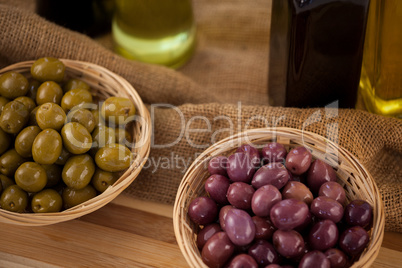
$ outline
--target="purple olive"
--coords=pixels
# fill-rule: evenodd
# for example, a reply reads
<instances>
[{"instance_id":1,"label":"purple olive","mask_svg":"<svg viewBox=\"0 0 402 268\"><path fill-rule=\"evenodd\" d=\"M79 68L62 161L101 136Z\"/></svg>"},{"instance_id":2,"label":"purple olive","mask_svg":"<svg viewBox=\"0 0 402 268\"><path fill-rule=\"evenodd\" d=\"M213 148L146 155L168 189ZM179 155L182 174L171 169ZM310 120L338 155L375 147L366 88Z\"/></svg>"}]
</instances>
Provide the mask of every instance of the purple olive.
<instances>
[{"instance_id":1,"label":"purple olive","mask_svg":"<svg viewBox=\"0 0 402 268\"><path fill-rule=\"evenodd\" d=\"M363 252L369 241L369 236L366 230L363 228L359 226L354 226L344 231L341 235L339 239L339 246L344 252L350 256L355 256Z\"/></svg>"},{"instance_id":2,"label":"purple olive","mask_svg":"<svg viewBox=\"0 0 402 268\"><path fill-rule=\"evenodd\" d=\"M209 161L208 166L208 170L211 175L216 174L224 176L227 176L227 174L228 158L225 156L216 156Z\"/></svg>"},{"instance_id":3,"label":"purple olive","mask_svg":"<svg viewBox=\"0 0 402 268\"><path fill-rule=\"evenodd\" d=\"M228 268L258 268L258 265L256 261L250 255L242 253L236 256L232 259L227 267Z\"/></svg>"},{"instance_id":4,"label":"purple olive","mask_svg":"<svg viewBox=\"0 0 402 268\"><path fill-rule=\"evenodd\" d=\"M326 250L324 254L325 254L327 258L330 262L331 268L341 268L346 267L347 263L348 263L348 259L345 253L342 251L338 249L334 248L329 248L331 249Z\"/></svg>"},{"instance_id":5,"label":"purple olive","mask_svg":"<svg viewBox=\"0 0 402 268\"><path fill-rule=\"evenodd\" d=\"M206 191L213 200L217 203L221 205L229 204L226 196L230 183L229 179L221 175L215 174L209 177L206 181L204 187Z\"/></svg>"},{"instance_id":6,"label":"purple olive","mask_svg":"<svg viewBox=\"0 0 402 268\"><path fill-rule=\"evenodd\" d=\"M261 153L263 160L265 163L276 162L284 162L287 154L287 152L286 148L281 144L276 142L272 142L267 144L262 148Z\"/></svg>"},{"instance_id":7,"label":"purple olive","mask_svg":"<svg viewBox=\"0 0 402 268\"><path fill-rule=\"evenodd\" d=\"M259 167L261 162L259 150L254 147L248 144L243 144L235 151L238 152L242 152L249 155L254 167Z\"/></svg>"},{"instance_id":8,"label":"purple olive","mask_svg":"<svg viewBox=\"0 0 402 268\"><path fill-rule=\"evenodd\" d=\"M302 146L300 146L290 150L286 157L286 168L292 173L296 175L300 175L306 172L309 168L311 164L312 156L311 152L306 148Z\"/></svg>"},{"instance_id":9,"label":"purple olive","mask_svg":"<svg viewBox=\"0 0 402 268\"><path fill-rule=\"evenodd\" d=\"M227 212L235 207L231 206L233 205L228 205L224 206L220 209L219 214L219 223L221 227L221 228L224 232L226 228L225 227L225 219L227 215Z\"/></svg>"},{"instance_id":10,"label":"purple olive","mask_svg":"<svg viewBox=\"0 0 402 268\"><path fill-rule=\"evenodd\" d=\"M344 213L344 209L342 205L338 202L333 199L324 196L320 196L316 198L315 198L311 204L310 206L310 210L313 215L320 219L327 219L331 220L336 223L340 221L342 218Z\"/></svg>"},{"instance_id":11,"label":"purple olive","mask_svg":"<svg viewBox=\"0 0 402 268\"><path fill-rule=\"evenodd\" d=\"M304 255L299 264L298 268L331 268L330 263L330 261L326 258L325 254L317 250L314 250Z\"/></svg>"},{"instance_id":12,"label":"purple olive","mask_svg":"<svg viewBox=\"0 0 402 268\"><path fill-rule=\"evenodd\" d=\"M289 174L287 170L283 164L278 162L275 162L264 165L255 172L251 182L252 186L257 189L265 185L272 185L280 189L288 182L290 178Z\"/></svg>"},{"instance_id":13,"label":"purple olive","mask_svg":"<svg viewBox=\"0 0 402 268\"><path fill-rule=\"evenodd\" d=\"M270 264L277 264L279 261L279 256L272 244L265 240L259 239L258 239L251 245L248 251L248 254L253 257L256 261L258 265L263 267Z\"/></svg>"},{"instance_id":14,"label":"purple olive","mask_svg":"<svg viewBox=\"0 0 402 268\"><path fill-rule=\"evenodd\" d=\"M344 216L345 222L350 226L360 226L364 228L370 225L372 220L373 212L372 206L367 202L362 200L353 200L346 206Z\"/></svg>"},{"instance_id":15,"label":"purple olive","mask_svg":"<svg viewBox=\"0 0 402 268\"><path fill-rule=\"evenodd\" d=\"M231 184L230 185L227 191L227 199L231 205L232 205L237 208L247 210L251 209L251 204L252 198L255 192L254 188L249 184L242 182L235 182Z\"/></svg>"},{"instance_id":16,"label":"purple olive","mask_svg":"<svg viewBox=\"0 0 402 268\"><path fill-rule=\"evenodd\" d=\"M277 203L271 208L270 215L271 220L275 227L282 230L290 230L295 228L299 226L305 222L307 216L309 211L308 206L304 202L294 199L285 199Z\"/></svg>"},{"instance_id":17,"label":"purple olive","mask_svg":"<svg viewBox=\"0 0 402 268\"><path fill-rule=\"evenodd\" d=\"M336 181L337 178L335 170L330 165L323 161L319 159L315 159L308 170L307 175L307 184L314 195L318 192L322 184L329 181Z\"/></svg>"},{"instance_id":18,"label":"purple olive","mask_svg":"<svg viewBox=\"0 0 402 268\"><path fill-rule=\"evenodd\" d=\"M292 230L287 231L277 230L273 235L273 244L277 252L286 258L295 258L303 254L304 252L304 240L302 236L296 231Z\"/></svg>"},{"instance_id":19,"label":"purple olive","mask_svg":"<svg viewBox=\"0 0 402 268\"><path fill-rule=\"evenodd\" d=\"M311 229L309 235L309 244L311 248L317 250L324 251L335 246L338 240L339 234L338 229L336 225L333 221L329 220L324 220L315 224Z\"/></svg>"},{"instance_id":20,"label":"purple olive","mask_svg":"<svg viewBox=\"0 0 402 268\"><path fill-rule=\"evenodd\" d=\"M251 180L256 170L251 157L247 154L243 152L237 152L229 156L228 161L227 173L229 178L234 182L242 182L249 183Z\"/></svg>"},{"instance_id":21,"label":"purple olive","mask_svg":"<svg viewBox=\"0 0 402 268\"><path fill-rule=\"evenodd\" d=\"M282 196L280 192L275 186L271 185L265 185L257 189L252 197L251 204L252 211L253 211L255 215L262 217L266 217L270 215L270 211L273 205L282 200Z\"/></svg>"},{"instance_id":22,"label":"purple olive","mask_svg":"<svg viewBox=\"0 0 402 268\"><path fill-rule=\"evenodd\" d=\"M325 196L333 199L337 201L341 204L343 205L345 203L346 199L346 194L344 188L338 183L334 181L330 181L323 183L319 189L318 194L320 196Z\"/></svg>"},{"instance_id":23,"label":"purple olive","mask_svg":"<svg viewBox=\"0 0 402 268\"><path fill-rule=\"evenodd\" d=\"M221 228L219 224L215 223L210 223L212 224L207 225L202 229L199 232L198 231L196 243L197 241L197 247L200 249L202 249L205 244L209 238L210 238L216 233L221 231Z\"/></svg>"},{"instance_id":24,"label":"purple olive","mask_svg":"<svg viewBox=\"0 0 402 268\"><path fill-rule=\"evenodd\" d=\"M270 218L265 218L257 216L253 216L252 219L255 225L256 232L255 234L255 238L258 239L263 239L268 240L272 238L272 236L276 229L275 227L269 219Z\"/></svg>"},{"instance_id":25,"label":"purple olive","mask_svg":"<svg viewBox=\"0 0 402 268\"><path fill-rule=\"evenodd\" d=\"M288 199L293 198L304 202L308 205L310 205L313 200L313 195L307 186L300 182L294 181L289 181L282 190L282 195L283 199Z\"/></svg>"},{"instance_id":26,"label":"purple olive","mask_svg":"<svg viewBox=\"0 0 402 268\"><path fill-rule=\"evenodd\" d=\"M233 244L230 240L225 232L218 232L211 237L206 243L203 248L201 253L202 259L207 266L211 267L222 267L229 259L233 253L235 248Z\"/></svg>"},{"instance_id":27,"label":"purple olive","mask_svg":"<svg viewBox=\"0 0 402 268\"><path fill-rule=\"evenodd\" d=\"M234 208L229 210L226 215L225 222L225 230L228 236L232 243L238 246L243 246L247 245L252 242L255 236L255 225L251 218L249 214L243 210Z\"/></svg>"},{"instance_id":28,"label":"purple olive","mask_svg":"<svg viewBox=\"0 0 402 268\"><path fill-rule=\"evenodd\" d=\"M211 198L202 196L200 197L196 197L190 204L188 208L188 214L191 220L195 223L201 225L205 225L211 223L216 220L216 219L218 215L218 208L216 203Z\"/></svg>"}]
</instances>

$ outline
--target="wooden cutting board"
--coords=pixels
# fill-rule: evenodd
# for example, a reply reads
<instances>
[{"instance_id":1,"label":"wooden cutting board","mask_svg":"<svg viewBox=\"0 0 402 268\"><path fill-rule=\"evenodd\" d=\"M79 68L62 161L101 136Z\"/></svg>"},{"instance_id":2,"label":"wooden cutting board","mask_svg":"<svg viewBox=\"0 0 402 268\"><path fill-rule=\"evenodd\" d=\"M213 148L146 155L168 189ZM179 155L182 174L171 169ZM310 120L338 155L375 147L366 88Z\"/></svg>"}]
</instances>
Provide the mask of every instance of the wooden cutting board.
<instances>
[{"instance_id":1,"label":"wooden cutting board","mask_svg":"<svg viewBox=\"0 0 402 268\"><path fill-rule=\"evenodd\" d=\"M142 201L123 195L121 195L111 203L99 210L76 220L43 227L23 227L12 225L0 224L0 267L189 267L180 251L175 239L172 220L173 206ZM402 267L402 234L387 232L378 257L372 267Z\"/></svg>"}]
</instances>

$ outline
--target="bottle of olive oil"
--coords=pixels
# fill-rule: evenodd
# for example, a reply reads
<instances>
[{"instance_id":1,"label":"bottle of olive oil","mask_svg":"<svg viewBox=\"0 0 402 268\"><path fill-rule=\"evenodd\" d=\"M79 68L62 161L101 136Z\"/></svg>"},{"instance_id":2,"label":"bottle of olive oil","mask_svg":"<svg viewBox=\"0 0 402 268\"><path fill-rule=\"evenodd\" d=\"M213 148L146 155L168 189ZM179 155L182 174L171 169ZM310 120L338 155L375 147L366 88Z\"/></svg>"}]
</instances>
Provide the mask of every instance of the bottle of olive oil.
<instances>
[{"instance_id":1,"label":"bottle of olive oil","mask_svg":"<svg viewBox=\"0 0 402 268\"><path fill-rule=\"evenodd\" d=\"M367 109L371 112L387 116L402 118L402 20L402 0L371 0L367 25L359 90Z\"/></svg>"},{"instance_id":2,"label":"bottle of olive oil","mask_svg":"<svg viewBox=\"0 0 402 268\"><path fill-rule=\"evenodd\" d=\"M191 56L194 49L195 43L196 28L193 16L191 0L120 0L116 0L115 5L115 13L112 24L112 32L115 45L115 51L119 54L127 58L144 62L165 65L173 68L177 68L187 61Z\"/></svg>"},{"instance_id":3,"label":"bottle of olive oil","mask_svg":"<svg viewBox=\"0 0 402 268\"><path fill-rule=\"evenodd\" d=\"M356 103L362 62L366 24L370 0L272 0L269 64L268 94L271 105L306 108L311 107L323 107L336 102L340 108L354 108Z\"/></svg>"}]
</instances>

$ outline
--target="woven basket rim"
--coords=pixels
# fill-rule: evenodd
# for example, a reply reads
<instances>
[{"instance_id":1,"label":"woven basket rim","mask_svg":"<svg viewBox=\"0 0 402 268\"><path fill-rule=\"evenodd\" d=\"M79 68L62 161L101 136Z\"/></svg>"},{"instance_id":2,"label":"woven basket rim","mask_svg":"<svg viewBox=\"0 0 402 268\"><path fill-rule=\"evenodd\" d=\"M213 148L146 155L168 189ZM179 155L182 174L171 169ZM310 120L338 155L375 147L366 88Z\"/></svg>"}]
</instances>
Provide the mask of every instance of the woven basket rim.
<instances>
[{"instance_id":1,"label":"woven basket rim","mask_svg":"<svg viewBox=\"0 0 402 268\"><path fill-rule=\"evenodd\" d=\"M337 172L341 172L345 168L350 168L356 171L355 177L364 178L364 181L359 181L360 185L364 185L372 191L373 218L373 226L370 232L370 241L367 249L363 252L358 261L353 264L352 268L361 267L368 267L373 263L379 252L382 242L384 234L385 218L383 202L378 188L370 173L363 166L356 157L347 150L328 139L318 134L312 132L286 127L267 128L259 128L247 130L225 138L217 142L202 152L187 170L178 188L174 205L173 214L173 221L175 236L180 249L188 264L192 267L207 267L202 261L200 254L195 244L195 235L191 227L191 223L186 215L189 193L196 196L195 191L206 193L204 189L193 189L193 184L198 183L198 187L203 184L206 178L193 177L202 174L200 169L204 169L205 174L205 162L212 157L232 151L240 145L245 143L246 137L264 142L275 140L276 136L278 142L290 142L302 137L308 140L312 139L322 146L324 145L331 150L335 150L339 153L338 157L342 158L340 164L338 161ZM327 159L322 159L333 166L337 163L332 162ZM294 147L300 143L295 143L289 147Z\"/></svg>"},{"instance_id":2,"label":"woven basket rim","mask_svg":"<svg viewBox=\"0 0 402 268\"><path fill-rule=\"evenodd\" d=\"M111 96L125 96L130 98L134 103L136 110L136 114L142 118L144 125L132 127L136 131L133 136L138 140L142 141L143 145L141 148L131 150L135 154L131 165L121 176L116 182L102 193L91 199L81 204L66 210L54 213L16 213L0 209L0 222L22 225L35 226L46 225L71 220L82 216L92 212L102 207L111 201L132 183L139 174L149 156L152 127L151 120L149 112L135 88L124 78L102 66L89 62L59 58L66 65L66 73L65 77L75 78L79 78L89 83L93 94L108 94ZM32 64L36 60L29 60L12 64L1 69L0 74L10 71L16 71L22 73L28 73Z\"/></svg>"}]
</instances>

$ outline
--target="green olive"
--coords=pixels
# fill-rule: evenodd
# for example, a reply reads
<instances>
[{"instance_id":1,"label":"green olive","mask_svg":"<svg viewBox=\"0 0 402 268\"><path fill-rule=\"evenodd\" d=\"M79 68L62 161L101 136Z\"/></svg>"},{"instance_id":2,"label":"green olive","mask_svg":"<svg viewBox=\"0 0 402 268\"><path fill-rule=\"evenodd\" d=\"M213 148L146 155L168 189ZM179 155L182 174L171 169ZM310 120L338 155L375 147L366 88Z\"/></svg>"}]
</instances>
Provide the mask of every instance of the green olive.
<instances>
[{"instance_id":1,"label":"green olive","mask_svg":"<svg viewBox=\"0 0 402 268\"><path fill-rule=\"evenodd\" d=\"M115 144L109 144L104 147L100 148L96 153L95 157L95 161L98 167L106 171L112 172L116 172L121 171L128 168L131 163L132 157L131 153L129 149L123 145L114 143Z\"/></svg>"},{"instance_id":2,"label":"green olive","mask_svg":"<svg viewBox=\"0 0 402 268\"><path fill-rule=\"evenodd\" d=\"M132 102L128 98L120 97L108 97L102 105L101 110L101 114L104 119L110 124L117 125L122 125L128 123L130 117L134 116L136 110Z\"/></svg>"},{"instance_id":3,"label":"green olive","mask_svg":"<svg viewBox=\"0 0 402 268\"><path fill-rule=\"evenodd\" d=\"M11 177L13 177L15 172L19 166L23 163L27 161L27 160L17 153L15 149L13 148L14 149L10 149L4 153L0 156L0 172L5 175Z\"/></svg>"},{"instance_id":4,"label":"green olive","mask_svg":"<svg viewBox=\"0 0 402 268\"><path fill-rule=\"evenodd\" d=\"M10 100L2 96L0 96L0 114L1 114L3 110L5 105L9 102L10 102Z\"/></svg>"},{"instance_id":5,"label":"green olive","mask_svg":"<svg viewBox=\"0 0 402 268\"><path fill-rule=\"evenodd\" d=\"M47 175L45 170L42 166L37 163L33 162L26 162L19 166L15 173L15 181L18 186L22 189L27 192L38 192L42 190L46 186L47 182Z\"/></svg>"},{"instance_id":6,"label":"green olive","mask_svg":"<svg viewBox=\"0 0 402 268\"><path fill-rule=\"evenodd\" d=\"M66 92L73 89L80 88L90 91L90 87L87 83L82 80L75 78L71 78L73 79L68 80L66 84L65 84L63 88L64 92Z\"/></svg>"},{"instance_id":7,"label":"green olive","mask_svg":"<svg viewBox=\"0 0 402 268\"><path fill-rule=\"evenodd\" d=\"M132 143L133 139L131 133L126 130L127 129L121 128L117 128L115 129L116 137L115 142L118 143L125 145L130 144Z\"/></svg>"},{"instance_id":8,"label":"green olive","mask_svg":"<svg viewBox=\"0 0 402 268\"><path fill-rule=\"evenodd\" d=\"M43 57L45 58L40 58L33 63L31 67L31 74L33 78L41 82L49 81L60 82L63 80L65 71L65 66L63 62L62 62L58 59L51 57Z\"/></svg>"},{"instance_id":9,"label":"green olive","mask_svg":"<svg viewBox=\"0 0 402 268\"><path fill-rule=\"evenodd\" d=\"M24 212L28 204L28 196L26 192L21 189L18 185L12 185L8 187L2 192L2 193L0 197L0 204L1 208L12 212L16 212L20 213Z\"/></svg>"},{"instance_id":10,"label":"green olive","mask_svg":"<svg viewBox=\"0 0 402 268\"><path fill-rule=\"evenodd\" d=\"M35 194L32 199L31 204L32 211L35 213L46 213L57 212L61 211L63 202L62 199L61 195L56 191L52 189L45 189L40 192Z\"/></svg>"},{"instance_id":11,"label":"green olive","mask_svg":"<svg viewBox=\"0 0 402 268\"><path fill-rule=\"evenodd\" d=\"M31 79L29 82L28 92L26 96L34 100L36 100L37 91L41 83L39 81Z\"/></svg>"},{"instance_id":12,"label":"green olive","mask_svg":"<svg viewBox=\"0 0 402 268\"><path fill-rule=\"evenodd\" d=\"M66 149L70 152L74 154L82 154L88 151L92 146L92 139L91 135L85 127L79 123L75 122L71 122L64 125L61 131L61 134L63 139L63 143Z\"/></svg>"},{"instance_id":13,"label":"green olive","mask_svg":"<svg viewBox=\"0 0 402 268\"><path fill-rule=\"evenodd\" d=\"M92 113L87 109L78 108L76 109L74 108L69 112L68 117L68 122L77 122L84 126L88 131L90 133L94 130L95 126L95 120Z\"/></svg>"},{"instance_id":14,"label":"green olive","mask_svg":"<svg viewBox=\"0 0 402 268\"><path fill-rule=\"evenodd\" d=\"M0 116L0 126L6 133L16 134L28 123L29 119L29 112L27 107L23 104L17 101L11 101L5 105L3 111Z\"/></svg>"},{"instance_id":15,"label":"green olive","mask_svg":"<svg viewBox=\"0 0 402 268\"><path fill-rule=\"evenodd\" d=\"M65 93L61 101L61 106L65 111L66 113L72 109L76 106L86 103L91 103L93 100L91 93L87 90L81 88L77 88L69 91Z\"/></svg>"},{"instance_id":16,"label":"green olive","mask_svg":"<svg viewBox=\"0 0 402 268\"><path fill-rule=\"evenodd\" d=\"M8 186L13 185L15 184L14 180L13 180L6 176L2 174L0 174L0 183L2 186L2 188L3 190L7 188Z\"/></svg>"},{"instance_id":17,"label":"green olive","mask_svg":"<svg viewBox=\"0 0 402 268\"><path fill-rule=\"evenodd\" d=\"M92 133L92 138L94 145L95 148L100 148L106 146L104 145L115 143L116 138L115 129L105 126L97 126Z\"/></svg>"},{"instance_id":18,"label":"green olive","mask_svg":"<svg viewBox=\"0 0 402 268\"><path fill-rule=\"evenodd\" d=\"M0 128L0 155L4 153L9 147L12 141L10 135L5 132Z\"/></svg>"},{"instance_id":19,"label":"green olive","mask_svg":"<svg viewBox=\"0 0 402 268\"><path fill-rule=\"evenodd\" d=\"M119 177L119 175L120 174L111 172L105 171L97 167L91 181L92 186L98 191L100 192L104 192L107 188L115 183Z\"/></svg>"},{"instance_id":20,"label":"green olive","mask_svg":"<svg viewBox=\"0 0 402 268\"><path fill-rule=\"evenodd\" d=\"M29 126L25 128L16 136L15 143L14 147L18 154L25 158L32 157L32 147L34 140L36 137L41 131L41 129L37 126Z\"/></svg>"},{"instance_id":21,"label":"green olive","mask_svg":"<svg viewBox=\"0 0 402 268\"><path fill-rule=\"evenodd\" d=\"M88 185L82 189L76 190L78 189L74 189L67 187L63 189L62 196L64 207L66 209L68 209L83 203L93 198L97 195L96 191L90 184Z\"/></svg>"},{"instance_id":22,"label":"green olive","mask_svg":"<svg viewBox=\"0 0 402 268\"><path fill-rule=\"evenodd\" d=\"M32 148L32 153L34 161L40 164L52 164L56 162L61 153L62 149L62 139L60 135L56 130L52 129L45 129L38 134L34 140Z\"/></svg>"},{"instance_id":23,"label":"green olive","mask_svg":"<svg viewBox=\"0 0 402 268\"><path fill-rule=\"evenodd\" d=\"M49 128L54 129L58 131L60 131L64 124L66 119L66 115L64 111L59 105L54 103L49 102L39 106L38 110L36 112L36 121L39 126L41 129L45 129Z\"/></svg>"},{"instance_id":24,"label":"green olive","mask_svg":"<svg viewBox=\"0 0 402 268\"><path fill-rule=\"evenodd\" d=\"M17 98L17 97L26 95L28 91L29 82L28 81L25 77L25 76L19 73L14 71L10 71L5 73L0 76L0 95L6 98L13 99Z\"/></svg>"},{"instance_id":25,"label":"green olive","mask_svg":"<svg viewBox=\"0 0 402 268\"><path fill-rule=\"evenodd\" d=\"M26 96L20 96L22 97L18 97L14 100L17 101L25 105L27 108L29 112L30 113L36 106L36 104L34 100Z\"/></svg>"},{"instance_id":26,"label":"green olive","mask_svg":"<svg viewBox=\"0 0 402 268\"><path fill-rule=\"evenodd\" d=\"M59 84L55 82L51 81L46 81L40 85L37 91L36 100L36 102L38 106L42 104L50 102L58 104L60 104L63 96L63 92Z\"/></svg>"},{"instance_id":27,"label":"green olive","mask_svg":"<svg viewBox=\"0 0 402 268\"><path fill-rule=\"evenodd\" d=\"M63 145L62 150L56 162L55 163L55 164L60 165L65 165L65 164L67 161L72 155Z\"/></svg>"},{"instance_id":28,"label":"green olive","mask_svg":"<svg viewBox=\"0 0 402 268\"><path fill-rule=\"evenodd\" d=\"M62 173L62 179L65 184L69 187L75 189L81 189L89 184L93 175L95 171L95 165L92 157L87 154L80 155L76 155L69 158L63 168Z\"/></svg>"},{"instance_id":29,"label":"green olive","mask_svg":"<svg viewBox=\"0 0 402 268\"><path fill-rule=\"evenodd\" d=\"M56 185L61 181L62 167L58 166L60 165L53 164L51 165L41 165L44 169L46 171L47 179L47 183L45 187L52 187Z\"/></svg>"}]
</instances>

